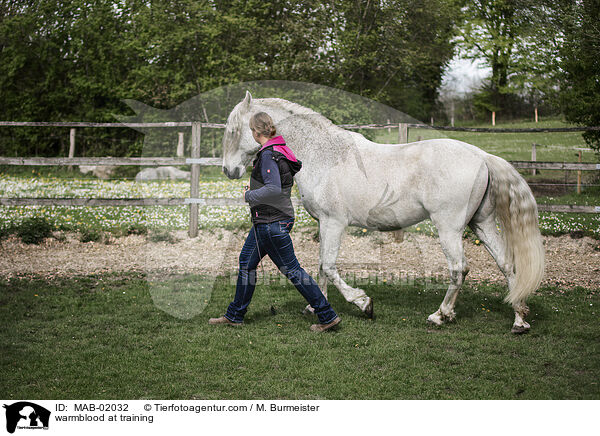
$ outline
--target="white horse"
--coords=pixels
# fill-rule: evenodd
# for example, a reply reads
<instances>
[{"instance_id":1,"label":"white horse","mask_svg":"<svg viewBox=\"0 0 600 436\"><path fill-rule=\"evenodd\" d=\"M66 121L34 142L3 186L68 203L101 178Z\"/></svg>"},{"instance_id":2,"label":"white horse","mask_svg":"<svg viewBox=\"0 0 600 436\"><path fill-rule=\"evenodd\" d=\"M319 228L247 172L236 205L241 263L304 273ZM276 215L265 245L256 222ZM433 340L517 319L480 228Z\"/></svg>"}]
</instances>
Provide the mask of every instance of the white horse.
<instances>
[{"instance_id":1,"label":"white horse","mask_svg":"<svg viewBox=\"0 0 600 436\"><path fill-rule=\"evenodd\" d=\"M369 316L373 315L372 299L361 289L351 287L337 274L336 263L341 240L346 227L350 225L386 231L400 229L430 218L437 228L441 245L449 265L450 284L440 308L428 317L429 322L438 325L454 319L456 298L468 270L463 248L463 232L468 225L483 243L507 279L509 291L505 301L511 303L515 313L512 333L524 333L531 327L525 320L528 310L524 300L540 285L544 271L544 251L539 228L536 202L526 182L508 162L466 143L450 139L426 140L403 145L373 143L357 133L342 129L320 114L294 103L277 98L255 99L247 92L244 100L237 105L229 115L223 141L223 171L231 179L240 178L259 148L253 139L247 124L251 115L260 111L267 112L274 120L278 133L284 136L288 145L303 163L303 168L295 177L305 209L319 222L320 242L319 283L325 295L328 278L348 301L355 304Z\"/></svg>"}]
</instances>

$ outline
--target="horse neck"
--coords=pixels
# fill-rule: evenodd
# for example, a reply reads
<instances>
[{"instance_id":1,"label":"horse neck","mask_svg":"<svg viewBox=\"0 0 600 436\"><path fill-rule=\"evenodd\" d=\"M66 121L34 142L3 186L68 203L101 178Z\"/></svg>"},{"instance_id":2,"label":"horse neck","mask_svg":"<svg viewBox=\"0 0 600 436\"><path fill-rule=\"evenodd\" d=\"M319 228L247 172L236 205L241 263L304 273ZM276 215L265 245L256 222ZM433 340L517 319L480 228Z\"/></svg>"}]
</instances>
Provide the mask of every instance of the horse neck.
<instances>
[{"instance_id":1,"label":"horse neck","mask_svg":"<svg viewBox=\"0 0 600 436\"><path fill-rule=\"evenodd\" d=\"M320 171L329 167L333 163L323 159L323 147L327 146L325 139L332 132L323 130L325 123L322 122L321 115L299 106L300 110L307 113L295 113L276 104L268 99L263 99L256 109L268 113L273 118L274 122L278 129L278 134L282 135L290 149L293 151L297 158L303 162L303 167L311 171ZM332 125L332 129L339 129Z\"/></svg>"}]
</instances>

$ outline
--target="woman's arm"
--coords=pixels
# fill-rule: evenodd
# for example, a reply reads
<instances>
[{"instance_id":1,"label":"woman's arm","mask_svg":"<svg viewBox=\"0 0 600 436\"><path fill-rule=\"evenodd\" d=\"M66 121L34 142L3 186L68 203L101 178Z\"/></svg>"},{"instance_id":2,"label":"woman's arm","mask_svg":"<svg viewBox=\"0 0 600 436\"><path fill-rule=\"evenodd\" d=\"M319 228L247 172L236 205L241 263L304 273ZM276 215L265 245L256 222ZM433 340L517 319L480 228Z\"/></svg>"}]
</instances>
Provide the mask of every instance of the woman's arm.
<instances>
[{"instance_id":1,"label":"woman's arm","mask_svg":"<svg viewBox=\"0 0 600 436\"><path fill-rule=\"evenodd\" d=\"M267 204L278 198L281 193L281 180L278 165L272 158L272 152L269 150L265 150L261 155L261 173L264 184L261 188L253 190L246 191L244 196L246 202L253 206L259 204Z\"/></svg>"}]
</instances>

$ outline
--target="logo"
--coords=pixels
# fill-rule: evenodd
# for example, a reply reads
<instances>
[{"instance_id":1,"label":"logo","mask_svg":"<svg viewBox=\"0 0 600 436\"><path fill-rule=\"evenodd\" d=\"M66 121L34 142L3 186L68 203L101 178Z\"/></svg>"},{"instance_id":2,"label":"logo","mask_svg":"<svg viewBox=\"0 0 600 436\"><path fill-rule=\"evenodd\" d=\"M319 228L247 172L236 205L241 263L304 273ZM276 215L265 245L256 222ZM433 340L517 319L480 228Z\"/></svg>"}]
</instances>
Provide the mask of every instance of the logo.
<instances>
[{"instance_id":1,"label":"logo","mask_svg":"<svg viewBox=\"0 0 600 436\"><path fill-rule=\"evenodd\" d=\"M6 428L9 433L14 433L16 428L23 429L48 429L50 416L51 412L43 407L31 402L18 402L11 405L6 405L2 406L6 409Z\"/></svg>"}]
</instances>

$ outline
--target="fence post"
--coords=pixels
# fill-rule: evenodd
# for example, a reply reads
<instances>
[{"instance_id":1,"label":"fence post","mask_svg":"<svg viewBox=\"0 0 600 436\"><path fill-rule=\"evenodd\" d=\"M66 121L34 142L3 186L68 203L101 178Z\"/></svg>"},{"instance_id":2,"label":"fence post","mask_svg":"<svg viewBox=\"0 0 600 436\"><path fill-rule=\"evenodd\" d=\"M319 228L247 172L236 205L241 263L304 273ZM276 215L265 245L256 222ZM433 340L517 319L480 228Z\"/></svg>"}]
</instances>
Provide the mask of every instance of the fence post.
<instances>
[{"instance_id":1,"label":"fence post","mask_svg":"<svg viewBox=\"0 0 600 436\"><path fill-rule=\"evenodd\" d=\"M577 173L577 194L581 194L582 170L578 170ZM578 162L581 163L582 161L582 150L579 150L578 153Z\"/></svg>"},{"instance_id":2,"label":"fence post","mask_svg":"<svg viewBox=\"0 0 600 436\"><path fill-rule=\"evenodd\" d=\"M73 158L75 154L76 129L71 127L70 132L70 140L69 153L68 158ZM73 166L71 164L68 168L69 170L73 170Z\"/></svg>"},{"instance_id":3,"label":"fence post","mask_svg":"<svg viewBox=\"0 0 600 436\"><path fill-rule=\"evenodd\" d=\"M494 111L492 111L492 126L495 126L496 124L496 112Z\"/></svg>"},{"instance_id":4,"label":"fence post","mask_svg":"<svg viewBox=\"0 0 600 436\"><path fill-rule=\"evenodd\" d=\"M192 131L191 158L200 158L201 123L202 122L192 122ZM199 164L191 164L190 191L190 198L198 198L199 192L199 178L200 168ZM189 238L195 238L198 234L198 203L190 203Z\"/></svg>"},{"instance_id":5,"label":"fence post","mask_svg":"<svg viewBox=\"0 0 600 436\"><path fill-rule=\"evenodd\" d=\"M532 147L531 156L531 160L532 162L536 162L537 157L536 154L536 148L537 144L533 142ZM535 168L530 171L532 171L531 173L532 175L536 175L536 170Z\"/></svg>"},{"instance_id":6,"label":"fence post","mask_svg":"<svg viewBox=\"0 0 600 436\"><path fill-rule=\"evenodd\" d=\"M184 132L178 132L178 138L177 151L176 153L177 157L183 157L184 155Z\"/></svg>"},{"instance_id":7,"label":"fence post","mask_svg":"<svg viewBox=\"0 0 600 436\"><path fill-rule=\"evenodd\" d=\"M399 131L398 142L399 144L403 144L408 142L408 124L404 123L399 123Z\"/></svg>"},{"instance_id":8,"label":"fence post","mask_svg":"<svg viewBox=\"0 0 600 436\"><path fill-rule=\"evenodd\" d=\"M399 144L403 144L408 142L408 124L404 123L400 123L399 126L399 131L398 142ZM397 230L393 232L395 242L402 242L404 239L404 231L402 230Z\"/></svg>"}]
</instances>

